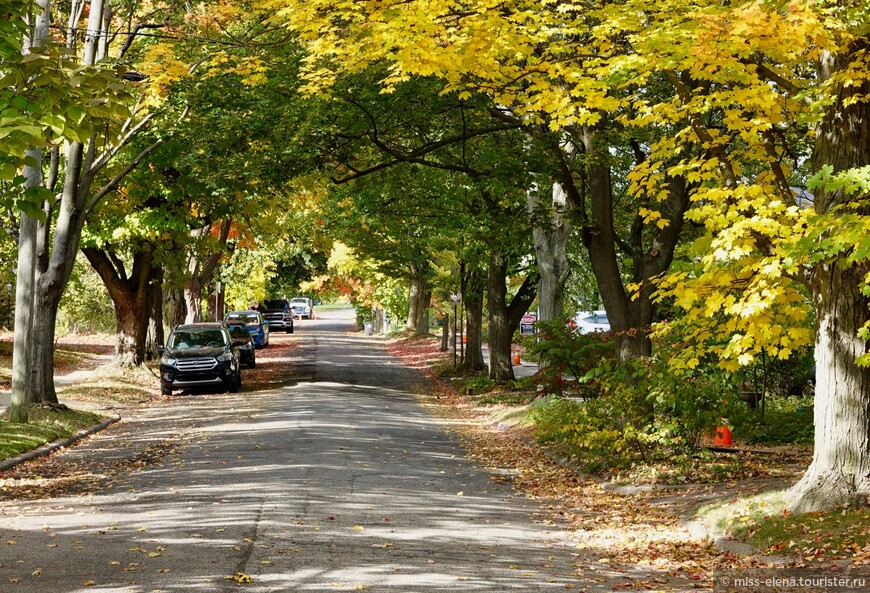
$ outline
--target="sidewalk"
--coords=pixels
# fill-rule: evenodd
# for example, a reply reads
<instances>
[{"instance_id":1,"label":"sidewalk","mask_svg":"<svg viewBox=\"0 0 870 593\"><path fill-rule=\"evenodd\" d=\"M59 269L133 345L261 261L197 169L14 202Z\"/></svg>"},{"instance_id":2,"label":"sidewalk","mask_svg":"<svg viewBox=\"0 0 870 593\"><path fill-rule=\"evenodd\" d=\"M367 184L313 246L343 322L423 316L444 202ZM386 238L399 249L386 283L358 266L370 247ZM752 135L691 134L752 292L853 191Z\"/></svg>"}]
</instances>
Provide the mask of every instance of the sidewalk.
<instances>
[{"instance_id":1,"label":"sidewalk","mask_svg":"<svg viewBox=\"0 0 870 593\"><path fill-rule=\"evenodd\" d=\"M539 367L537 363L526 361L521 358L520 365L513 364L513 369L515 378L520 378L533 376L537 372ZM488 346L485 342L482 346L482 351L485 362L489 367L490 358Z\"/></svg>"},{"instance_id":2,"label":"sidewalk","mask_svg":"<svg viewBox=\"0 0 870 593\"><path fill-rule=\"evenodd\" d=\"M100 366L112 360L113 354L106 354L96 357L101 363L93 368L77 370L63 375L59 375L55 376L54 384L59 396L59 403L74 407L82 408L88 406L80 402L74 402L60 397L64 388L70 386L80 383L91 377ZM0 413L6 410L10 404L11 398L11 390L4 390L0 392Z\"/></svg>"}]
</instances>

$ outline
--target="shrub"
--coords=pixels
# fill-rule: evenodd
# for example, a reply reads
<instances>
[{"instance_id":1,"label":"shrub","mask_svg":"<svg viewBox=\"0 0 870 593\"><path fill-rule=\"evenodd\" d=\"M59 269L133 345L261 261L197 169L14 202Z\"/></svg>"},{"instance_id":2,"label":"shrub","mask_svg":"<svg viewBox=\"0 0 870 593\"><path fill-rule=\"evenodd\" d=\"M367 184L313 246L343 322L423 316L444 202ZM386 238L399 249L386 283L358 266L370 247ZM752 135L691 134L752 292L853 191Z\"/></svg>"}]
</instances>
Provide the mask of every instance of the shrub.
<instances>
[{"instance_id":1,"label":"shrub","mask_svg":"<svg viewBox=\"0 0 870 593\"><path fill-rule=\"evenodd\" d=\"M535 378L542 387L542 393L558 395L569 394L588 399L599 394L598 382L594 380L584 380L587 374L604 359L613 359L615 352L611 333L599 333L581 334L568 325L564 319L554 321L541 321L537 323L538 335L522 340L526 355L539 361L542 365Z\"/></svg>"},{"instance_id":2,"label":"shrub","mask_svg":"<svg viewBox=\"0 0 870 593\"><path fill-rule=\"evenodd\" d=\"M709 434L728 417L741 413L743 408L738 399L738 393L730 376L711 367L675 375L661 359L649 358L618 364L613 360L605 361L586 376L597 381L601 397L583 402L555 397L535 410L536 434L541 441L552 443L576 460L588 471L625 468L633 464L666 459L693 451L705 435Z\"/></svg>"}]
</instances>

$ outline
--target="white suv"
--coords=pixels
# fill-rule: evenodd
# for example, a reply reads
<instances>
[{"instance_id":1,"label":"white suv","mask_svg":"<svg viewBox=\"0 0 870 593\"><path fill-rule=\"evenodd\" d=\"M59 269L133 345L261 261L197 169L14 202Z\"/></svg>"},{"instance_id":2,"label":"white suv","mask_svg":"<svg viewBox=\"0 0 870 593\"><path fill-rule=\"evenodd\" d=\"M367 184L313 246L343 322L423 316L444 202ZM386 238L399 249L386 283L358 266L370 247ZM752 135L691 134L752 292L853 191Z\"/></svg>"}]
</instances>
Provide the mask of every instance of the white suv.
<instances>
[{"instance_id":1,"label":"white suv","mask_svg":"<svg viewBox=\"0 0 870 593\"><path fill-rule=\"evenodd\" d=\"M290 306L294 316L309 319L313 318L313 303L311 299L303 297L296 297L291 299L290 300Z\"/></svg>"}]
</instances>

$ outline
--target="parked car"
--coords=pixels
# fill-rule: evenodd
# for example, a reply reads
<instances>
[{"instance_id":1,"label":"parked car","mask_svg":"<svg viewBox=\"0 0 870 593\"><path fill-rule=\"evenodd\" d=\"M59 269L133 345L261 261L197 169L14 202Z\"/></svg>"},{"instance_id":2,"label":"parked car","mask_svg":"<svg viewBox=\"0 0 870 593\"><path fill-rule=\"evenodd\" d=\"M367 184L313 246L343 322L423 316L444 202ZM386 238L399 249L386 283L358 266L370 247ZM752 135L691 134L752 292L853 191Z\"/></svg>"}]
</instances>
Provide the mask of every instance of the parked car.
<instances>
[{"instance_id":1,"label":"parked car","mask_svg":"<svg viewBox=\"0 0 870 593\"><path fill-rule=\"evenodd\" d=\"M294 333L294 322L293 315L289 310L281 309L276 309L274 310L267 310L262 314L268 324L270 332L277 331L285 331L285 333Z\"/></svg>"},{"instance_id":2,"label":"parked car","mask_svg":"<svg viewBox=\"0 0 870 593\"><path fill-rule=\"evenodd\" d=\"M245 324L257 348L262 348L268 345L269 341L269 327L264 318L261 312L253 310L247 310L245 311L233 311L226 314L224 318L224 322L240 322Z\"/></svg>"},{"instance_id":3,"label":"parked car","mask_svg":"<svg viewBox=\"0 0 870 593\"><path fill-rule=\"evenodd\" d=\"M267 299L263 304L266 310L281 310L290 311L290 304L287 299L281 298L283 299Z\"/></svg>"},{"instance_id":4,"label":"parked car","mask_svg":"<svg viewBox=\"0 0 870 593\"><path fill-rule=\"evenodd\" d=\"M173 390L195 387L219 386L233 392L238 391L242 383L239 347L240 343L233 340L225 323L221 322L212 322L181 325L175 327L168 336L165 347L161 348L160 372L161 376L161 394L172 395Z\"/></svg>"},{"instance_id":5,"label":"parked car","mask_svg":"<svg viewBox=\"0 0 870 593\"><path fill-rule=\"evenodd\" d=\"M234 342L239 342L238 347L240 358L240 364L249 368L256 368L256 363L255 346L252 338L245 324L239 321L232 321L227 323L230 335Z\"/></svg>"},{"instance_id":6,"label":"parked car","mask_svg":"<svg viewBox=\"0 0 870 593\"><path fill-rule=\"evenodd\" d=\"M609 332L611 329L606 311L601 310L595 311L581 311L576 313L572 320L572 324L579 333Z\"/></svg>"},{"instance_id":7,"label":"parked car","mask_svg":"<svg viewBox=\"0 0 870 593\"><path fill-rule=\"evenodd\" d=\"M310 319L313 318L313 303L310 298L302 297L296 297L291 299L290 300L290 306L293 312L293 315L302 318Z\"/></svg>"}]
</instances>

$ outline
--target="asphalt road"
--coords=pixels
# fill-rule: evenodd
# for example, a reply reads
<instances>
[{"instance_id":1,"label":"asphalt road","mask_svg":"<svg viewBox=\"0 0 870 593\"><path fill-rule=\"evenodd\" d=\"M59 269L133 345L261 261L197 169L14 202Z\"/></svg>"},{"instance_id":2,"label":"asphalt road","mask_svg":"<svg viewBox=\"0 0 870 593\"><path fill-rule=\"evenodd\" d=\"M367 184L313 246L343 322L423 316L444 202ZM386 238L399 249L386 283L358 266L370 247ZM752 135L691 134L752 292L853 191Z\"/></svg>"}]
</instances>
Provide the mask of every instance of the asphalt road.
<instances>
[{"instance_id":1,"label":"asphalt road","mask_svg":"<svg viewBox=\"0 0 870 593\"><path fill-rule=\"evenodd\" d=\"M72 464L97 457L105 464L133 449L151 451L160 462L135 464L94 493L25 502L0 502L0 590L33 593L109 592L346 591L558 591L575 582L571 541L557 529L533 520L538 504L491 480L492 474L474 465L412 393L416 376L385 353L379 338L353 333L349 312L323 312L317 320L299 322L295 335L274 335L241 393L179 396L147 408L62 455ZM253 582L241 584L225 577L247 574Z\"/></svg>"}]
</instances>

